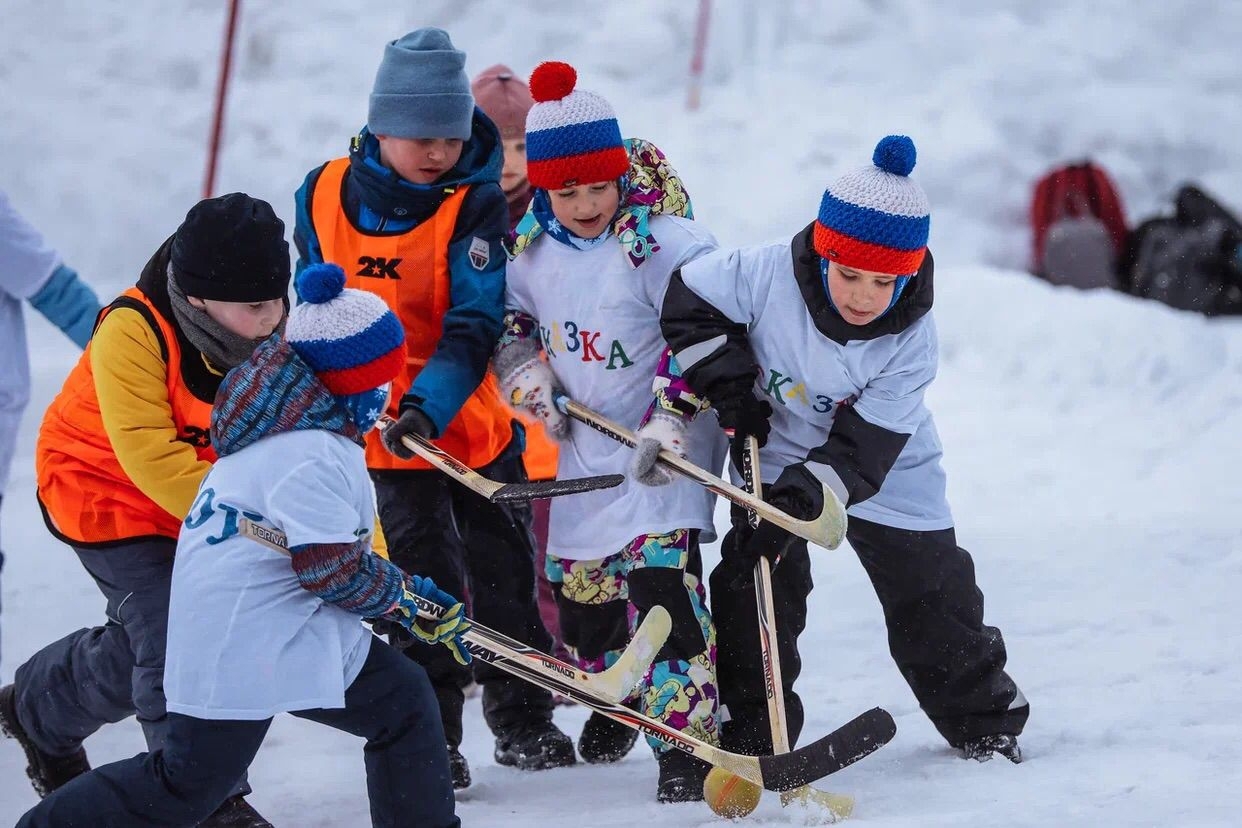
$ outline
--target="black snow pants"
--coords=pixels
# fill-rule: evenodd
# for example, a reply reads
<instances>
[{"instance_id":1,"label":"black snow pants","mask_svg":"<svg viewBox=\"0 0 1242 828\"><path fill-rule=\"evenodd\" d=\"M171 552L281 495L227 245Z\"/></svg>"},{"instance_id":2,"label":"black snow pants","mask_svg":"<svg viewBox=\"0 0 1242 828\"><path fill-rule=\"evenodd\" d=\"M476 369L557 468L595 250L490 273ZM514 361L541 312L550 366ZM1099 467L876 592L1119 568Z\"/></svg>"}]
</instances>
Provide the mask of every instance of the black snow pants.
<instances>
[{"instance_id":1,"label":"black snow pants","mask_svg":"<svg viewBox=\"0 0 1242 828\"><path fill-rule=\"evenodd\" d=\"M468 598L471 617L479 623L547 653L552 650L552 640L539 615L535 590L534 549L529 504L494 504L437 470L373 472L380 520L392 561L408 573L431 577L440 588L463 601ZM482 686L485 720L498 737L534 720L552 720L552 694L476 659L472 676ZM448 744L455 747L461 744L464 689L471 679L471 668L457 664L447 647L412 641L405 652L425 668L437 697ZM505 482L525 482L526 476L520 453L520 440L514 440L493 462L477 470L490 479Z\"/></svg>"},{"instance_id":2,"label":"black snow pants","mask_svg":"<svg viewBox=\"0 0 1242 828\"><path fill-rule=\"evenodd\" d=\"M956 545L955 530L922 531L902 530L851 517L847 537L870 578L884 612L891 656L930 720L951 746L981 735L1021 733L1030 711L1025 697L1004 670L1007 652L999 629L983 624L984 597L976 583L973 561L967 551ZM722 543L722 560L710 578L710 604L718 635L718 677L721 701L729 716L722 729L723 746L738 753L767 754L772 750L763 680L753 585L734 586L743 567L729 553L750 535L744 513L733 510L732 527ZM803 705L793 686L802 668L796 642L807 624L806 602L813 585L806 541L796 541L773 572L773 591L790 741L795 744L803 725Z\"/></svg>"}]
</instances>

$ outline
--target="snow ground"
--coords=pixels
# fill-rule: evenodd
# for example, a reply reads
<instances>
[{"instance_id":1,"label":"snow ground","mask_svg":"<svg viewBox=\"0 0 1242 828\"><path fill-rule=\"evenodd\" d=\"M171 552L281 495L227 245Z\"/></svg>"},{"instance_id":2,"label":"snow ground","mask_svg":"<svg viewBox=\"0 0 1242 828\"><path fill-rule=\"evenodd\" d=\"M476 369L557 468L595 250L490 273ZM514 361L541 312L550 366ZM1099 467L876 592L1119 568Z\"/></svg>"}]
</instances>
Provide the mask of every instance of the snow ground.
<instances>
[{"instance_id":1,"label":"snow ground","mask_svg":"<svg viewBox=\"0 0 1242 828\"><path fill-rule=\"evenodd\" d=\"M821 785L858 796L857 825L1233 826L1242 768L1242 721L1236 712L1242 647L1242 534L1236 524L1242 402L1242 324L1207 320L1116 295L1059 290L1022 276L1028 186L1045 166L1090 152L1114 172L1133 219L1157 211L1180 180L1195 179L1242 209L1241 8L1199 0L1177 4L1001 0L986 6L912 0L847 0L767 4L748 22L745 3L719 4L704 109L690 116L681 109L694 5L642 0L608 7L561 1L433 2L356 11L309 1L246 5L219 189L247 189L291 218L291 195L307 168L337 153L365 116L365 100L382 42L423 23L448 27L475 72L500 59L525 72L542 58L570 59L585 85L610 97L626 132L656 140L684 174L702 220L728 245L789 235L812 218L825 182L866 160L876 139L888 131L908 131L922 150L916 174L932 198L943 369L930 395L944 443L960 542L974 553L990 621L1005 631L1013 674L1033 704L1024 765L963 763L941 744L888 659L878 604L848 550L816 557L809 654L800 688L808 705L807 736L822 733L874 703L894 713L900 733L887 748ZM0 40L0 183L103 294L123 289L197 196L222 17L220 4L194 0L92 4L52 0L6 6ZM76 354L42 319L30 319L36 384L5 506L2 679L42 644L101 618L102 600L69 551L46 534L34 502L32 451L39 418ZM659 806L652 801L656 765L642 749L612 769L585 766L529 776L493 765L486 725L472 706L465 748L478 780L458 806L466 826L718 825L703 805ZM367 825L358 743L304 721L279 719L252 770L255 806L281 826ZM0 742L0 824L11 824L34 801L15 745ZM133 722L105 728L87 744L97 763L143 749ZM800 824L770 796L749 821L755 825ZM559 710L558 723L575 733L585 713Z\"/></svg>"}]
</instances>

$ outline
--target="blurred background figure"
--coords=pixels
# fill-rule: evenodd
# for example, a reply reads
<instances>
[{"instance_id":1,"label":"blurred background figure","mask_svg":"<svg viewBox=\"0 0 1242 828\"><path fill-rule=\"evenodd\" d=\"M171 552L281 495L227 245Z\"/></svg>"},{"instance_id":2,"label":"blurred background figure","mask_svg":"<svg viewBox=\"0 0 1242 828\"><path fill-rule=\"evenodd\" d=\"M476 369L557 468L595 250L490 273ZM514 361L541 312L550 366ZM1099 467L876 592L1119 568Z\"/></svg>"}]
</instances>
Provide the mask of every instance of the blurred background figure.
<instances>
[{"instance_id":1,"label":"blurred background figure","mask_svg":"<svg viewBox=\"0 0 1242 828\"><path fill-rule=\"evenodd\" d=\"M95 293L43 238L39 231L17 212L4 191L0 189L0 506L15 451L19 424L30 395L29 361L22 303L27 301L83 349L89 340L100 303ZM0 546L0 571L5 560Z\"/></svg>"}]
</instances>

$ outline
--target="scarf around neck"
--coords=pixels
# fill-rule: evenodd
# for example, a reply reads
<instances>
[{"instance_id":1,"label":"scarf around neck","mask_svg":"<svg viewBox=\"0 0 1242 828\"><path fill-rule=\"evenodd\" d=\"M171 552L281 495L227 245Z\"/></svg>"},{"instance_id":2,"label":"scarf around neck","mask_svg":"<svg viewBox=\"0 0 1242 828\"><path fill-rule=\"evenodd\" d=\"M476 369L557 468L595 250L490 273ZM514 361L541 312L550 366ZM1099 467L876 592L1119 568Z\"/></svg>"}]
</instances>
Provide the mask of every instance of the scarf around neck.
<instances>
[{"instance_id":1,"label":"scarf around neck","mask_svg":"<svg viewBox=\"0 0 1242 828\"><path fill-rule=\"evenodd\" d=\"M629 171L618 182L621 195L620 208L609 229L595 240L577 240L598 244L600 240L612 237L617 239L631 268L638 268L661 247L650 231L649 220L652 215L673 215L693 219L693 211L689 196L680 178L665 156L654 144L642 139L627 139L625 143L630 159ZM516 257L545 232L557 239L550 226L555 220L551 217L550 202L544 219L540 219L539 200L548 198L546 191L536 188L534 203L515 230L510 257ZM579 247L573 240L559 239L564 243ZM573 236L562 228L566 235Z\"/></svg>"},{"instance_id":2,"label":"scarf around neck","mask_svg":"<svg viewBox=\"0 0 1242 828\"><path fill-rule=\"evenodd\" d=\"M193 346L200 351L212 367L223 373L241 364L250 358L255 349L264 339L256 340L243 337L231 331L211 318L205 310L192 306L176 279L175 272L170 263L167 273L168 292L171 306L177 323ZM287 311L287 299L286 310L275 332L283 332Z\"/></svg>"}]
</instances>

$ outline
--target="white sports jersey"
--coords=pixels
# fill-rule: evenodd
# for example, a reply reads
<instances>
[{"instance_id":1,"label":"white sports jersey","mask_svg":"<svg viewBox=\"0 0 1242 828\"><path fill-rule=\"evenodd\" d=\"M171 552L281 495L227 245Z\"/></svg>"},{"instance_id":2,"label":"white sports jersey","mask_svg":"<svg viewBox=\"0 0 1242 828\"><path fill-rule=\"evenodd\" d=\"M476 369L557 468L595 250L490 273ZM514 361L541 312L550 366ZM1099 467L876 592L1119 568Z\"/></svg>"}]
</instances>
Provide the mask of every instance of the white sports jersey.
<instances>
[{"instance_id":1,"label":"white sports jersey","mask_svg":"<svg viewBox=\"0 0 1242 828\"><path fill-rule=\"evenodd\" d=\"M809 451L826 443L839 406L850 405L866 422L910 437L876 495L848 509L851 516L897 528L924 531L949 528L954 524L945 493L946 481L940 462L942 449L930 411L924 406L924 392L937 372L938 346L934 320L930 311L900 332L841 344L824 335L814 323L794 274L790 243L783 242L737 250L715 252L681 268L685 285L734 321L749 324L749 343L761 370L755 387L773 406L771 437L760 454L764 481L773 482L785 466L805 460Z\"/></svg>"},{"instance_id":2,"label":"white sports jersey","mask_svg":"<svg viewBox=\"0 0 1242 828\"><path fill-rule=\"evenodd\" d=\"M677 267L717 247L714 237L694 221L668 216L651 217L649 228L661 247L639 268L631 268L615 238L587 250L577 250L546 236L508 264L506 306L538 319L543 346L559 383L571 398L634 430L653 400L652 381L665 345L659 326L659 313L671 274ZM548 552L567 559L590 560L613 554L639 535L682 529L702 529L701 541L715 540L712 518L714 496L699 485L679 479L663 487L651 488L628 478L619 487L555 499L551 506ZM571 423L569 440L560 444L558 478L627 472L633 451L580 423ZM711 416L701 416L688 427L689 459L706 469L721 470L726 452L723 434Z\"/></svg>"},{"instance_id":3,"label":"white sports jersey","mask_svg":"<svg viewBox=\"0 0 1242 828\"><path fill-rule=\"evenodd\" d=\"M173 572L164 681L168 711L204 719L257 720L286 711L343 708L345 692L361 670L369 650L371 634L358 617L301 587L289 557L237 534L239 513L284 530L291 546L312 543L350 543L373 532L374 491L366 469L364 452L343 436L321 430L300 430L273 435L219 460L205 479L180 533Z\"/></svg>"}]
</instances>

